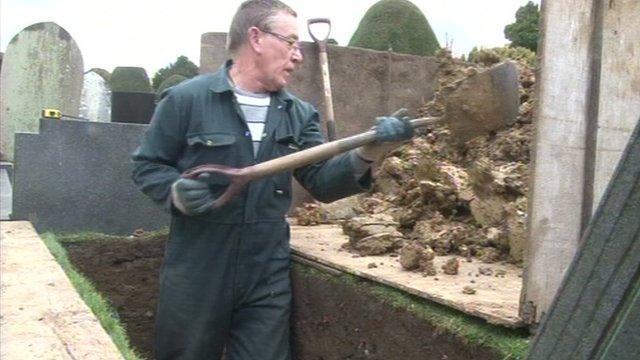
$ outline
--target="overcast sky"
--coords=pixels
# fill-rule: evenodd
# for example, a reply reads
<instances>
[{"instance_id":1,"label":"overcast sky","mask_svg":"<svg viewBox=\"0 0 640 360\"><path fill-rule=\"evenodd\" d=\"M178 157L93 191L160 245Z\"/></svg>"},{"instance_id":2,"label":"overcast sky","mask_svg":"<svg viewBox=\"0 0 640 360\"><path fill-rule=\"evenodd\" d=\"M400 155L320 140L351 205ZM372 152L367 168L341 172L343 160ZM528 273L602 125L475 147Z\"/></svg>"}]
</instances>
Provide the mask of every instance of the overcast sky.
<instances>
[{"instance_id":1,"label":"overcast sky","mask_svg":"<svg viewBox=\"0 0 640 360\"><path fill-rule=\"evenodd\" d=\"M237 0L98 0L0 0L0 51L5 52L9 41L22 29L37 22L52 21L65 28L76 41L82 53L85 70L95 67L103 68L111 72L115 66L137 66L145 68L150 77L160 68L174 62L179 55L185 55L195 63L199 65L200 49L200 35L206 32L227 32L232 17L241 1ZM503 30L506 25L515 21L515 13L518 8L526 4L528 0L416 0L412 2L420 8L430 23L441 45L451 42L454 55L467 54L475 46L491 47L504 45L509 42L504 38ZM299 15L301 39L310 41L306 28L306 19L317 17L329 17L332 22L331 37L337 40L340 45L346 46L364 13L378 0L285 0Z\"/></svg>"}]
</instances>

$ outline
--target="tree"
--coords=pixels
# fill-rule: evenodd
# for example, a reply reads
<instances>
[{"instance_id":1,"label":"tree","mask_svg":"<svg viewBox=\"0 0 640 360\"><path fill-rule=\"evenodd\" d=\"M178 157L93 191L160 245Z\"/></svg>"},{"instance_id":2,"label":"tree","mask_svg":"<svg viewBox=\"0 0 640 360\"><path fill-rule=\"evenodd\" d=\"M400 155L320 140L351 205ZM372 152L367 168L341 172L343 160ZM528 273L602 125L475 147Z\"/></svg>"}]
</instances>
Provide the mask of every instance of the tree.
<instances>
[{"instance_id":1,"label":"tree","mask_svg":"<svg viewBox=\"0 0 640 360\"><path fill-rule=\"evenodd\" d=\"M175 63L172 63L156 72L153 77L152 84L154 89L157 90L162 82L171 76L175 74L183 76L186 78L191 78L198 75L198 67L185 56L180 55L177 59Z\"/></svg>"},{"instance_id":2,"label":"tree","mask_svg":"<svg viewBox=\"0 0 640 360\"><path fill-rule=\"evenodd\" d=\"M513 47L522 47L527 48L535 52L537 50L537 46L539 30L539 13L538 6L532 2L530 0L527 4L519 8L516 13L516 22L505 26L504 33L506 38L511 41L510 46Z\"/></svg>"},{"instance_id":3,"label":"tree","mask_svg":"<svg viewBox=\"0 0 640 360\"><path fill-rule=\"evenodd\" d=\"M412 3L406 0L381 0L373 5L365 14L350 41L349 46L385 51L389 50L400 53L428 56L433 55L440 47L439 43L424 14Z\"/></svg>"}]
</instances>

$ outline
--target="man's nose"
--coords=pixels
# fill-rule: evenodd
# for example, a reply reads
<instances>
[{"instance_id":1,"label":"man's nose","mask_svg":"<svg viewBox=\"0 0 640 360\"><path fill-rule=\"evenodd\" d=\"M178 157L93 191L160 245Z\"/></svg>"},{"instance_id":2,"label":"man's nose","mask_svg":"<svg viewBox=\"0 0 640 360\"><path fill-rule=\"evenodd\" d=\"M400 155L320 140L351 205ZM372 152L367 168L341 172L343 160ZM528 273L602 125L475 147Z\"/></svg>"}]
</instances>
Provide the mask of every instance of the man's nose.
<instances>
[{"instance_id":1,"label":"man's nose","mask_svg":"<svg viewBox=\"0 0 640 360\"><path fill-rule=\"evenodd\" d=\"M304 59L304 56L301 48L297 47L298 48L295 48L292 54L292 59L291 57L292 62L297 63L302 63Z\"/></svg>"}]
</instances>

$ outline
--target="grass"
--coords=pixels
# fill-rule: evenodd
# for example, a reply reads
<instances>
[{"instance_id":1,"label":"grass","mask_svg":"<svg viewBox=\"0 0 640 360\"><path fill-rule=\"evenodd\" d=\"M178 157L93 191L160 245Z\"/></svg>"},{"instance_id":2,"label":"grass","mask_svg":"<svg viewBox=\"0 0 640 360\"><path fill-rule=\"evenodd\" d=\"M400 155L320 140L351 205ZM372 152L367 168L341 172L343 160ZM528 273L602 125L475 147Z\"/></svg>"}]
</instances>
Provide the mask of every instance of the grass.
<instances>
[{"instance_id":1,"label":"grass","mask_svg":"<svg viewBox=\"0 0 640 360\"><path fill-rule=\"evenodd\" d=\"M109 303L96 289L92 283L76 270L69 260L67 253L63 246L61 245L56 236L50 233L46 233L40 236L51 253L63 269L72 284L82 299L96 316L105 330L109 335L125 359L130 360L140 360L144 359L131 348L129 339L122 325L119 320L117 313ZM104 239L106 236L102 234L89 233L66 236L64 241L85 241L93 239Z\"/></svg>"},{"instance_id":2,"label":"grass","mask_svg":"<svg viewBox=\"0 0 640 360\"><path fill-rule=\"evenodd\" d=\"M307 276L321 277L329 281L341 283L356 287L359 292L371 295L394 307L406 310L418 317L427 321L442 333L450 334L465 344L487 347L492 349L505 360L512 360L521 359L525 357L529 344L528 334L526 330L515 330L489 324L482 320L468 315L456 310L419 297L415 296L385 285L372 282L350 274L335 276L301 264L294 263L294 269Z\"/></svg>"}]
</instances>

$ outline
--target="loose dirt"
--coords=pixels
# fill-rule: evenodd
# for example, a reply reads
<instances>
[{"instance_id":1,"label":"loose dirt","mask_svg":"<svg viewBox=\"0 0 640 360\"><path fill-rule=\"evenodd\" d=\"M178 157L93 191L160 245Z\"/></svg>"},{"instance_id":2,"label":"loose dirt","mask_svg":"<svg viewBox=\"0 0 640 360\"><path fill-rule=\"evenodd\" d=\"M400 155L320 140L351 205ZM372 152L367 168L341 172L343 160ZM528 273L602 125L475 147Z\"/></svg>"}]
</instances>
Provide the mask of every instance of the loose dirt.
<instances>
[{"instance_id":1,"label":"loose dirt","mask_svg":"<svg viewBox=\"0 0 640 360\"><path fill-rule=\"evenodd\" d=\"M515 122L496 131L461 143L445 125L435 125L423 130L407 144L391 152L375 171L375 183L372 191L327 205L318 203L305 204L294 212L297 223L303 225L340 223L349 239L344 248L362 256L388 254L401 255L407 245L416 246L440 256L457 255L466 258L475 258L486 263L508 262L521 266L523 257L529 176L530 150L533 134L532 119L534 74L533 69L518 63L520 111ZM445 100L456 88L461 81L485 69L483 66L455 59L445 52L439 55L438 87L433 100L425 104L419 111L418 116L443 116L445 109ZM415 271L424 271L424 266L409 265Z\"/></svg>"}]
</instances>

